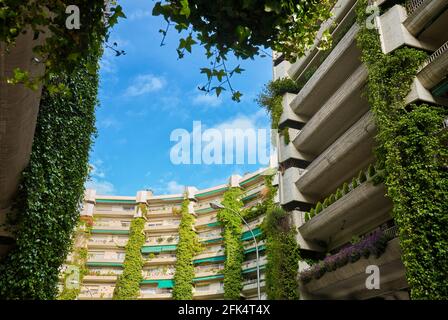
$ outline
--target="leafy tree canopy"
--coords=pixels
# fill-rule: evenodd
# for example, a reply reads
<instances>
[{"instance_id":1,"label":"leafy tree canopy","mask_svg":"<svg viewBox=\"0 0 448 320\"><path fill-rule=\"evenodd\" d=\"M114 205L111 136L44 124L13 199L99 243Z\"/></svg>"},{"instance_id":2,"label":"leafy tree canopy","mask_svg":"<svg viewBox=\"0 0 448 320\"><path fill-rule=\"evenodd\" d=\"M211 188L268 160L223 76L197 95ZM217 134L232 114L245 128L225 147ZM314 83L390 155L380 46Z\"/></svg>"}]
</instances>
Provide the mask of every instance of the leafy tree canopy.
<instances>
[{"instance_id":1,"label":"leafy tree canopy","mask_svg":"<svg viewBox=\"0 0 448 320\"><path fill-rule=\"evenodd\" d=\"M330 10L335 0L218 0L214 1L206 0L170 0L158 1L154 6L153 15L163 16L167 23L167 28L161 31L164 40L171 25L179 32L186 32L186 36L180 39L177 51L180 59L184 56L185 51L190 52L195 44L199 44L204 47L206 56L211 62L211 68L202 68L200 72L205 74L207 78L207 84L199 89L208 92L215 91L218 96L226 87L231 90L233 100L239 101L241 93L233 89L229 79L236 73L243 71L239 66L229 69L226 65L227 57L231 54L240 59L252 59L263 52L263 48L270 48L284 55L285 59L293 61L304 54L313 44L321 23L330 17ZM323 44L331 42L328 30L321 39Z\"/></svg>"}]
</instances>

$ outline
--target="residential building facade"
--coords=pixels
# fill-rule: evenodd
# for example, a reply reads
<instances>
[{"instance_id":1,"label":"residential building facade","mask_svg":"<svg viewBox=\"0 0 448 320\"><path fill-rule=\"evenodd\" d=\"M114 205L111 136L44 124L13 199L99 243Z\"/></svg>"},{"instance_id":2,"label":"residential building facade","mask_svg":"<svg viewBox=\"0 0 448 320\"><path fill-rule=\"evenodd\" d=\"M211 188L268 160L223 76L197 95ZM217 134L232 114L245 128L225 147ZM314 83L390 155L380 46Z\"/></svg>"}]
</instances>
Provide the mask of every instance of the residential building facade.
<instances>
[{"instance_id":1,"label":"residential building facade","mask_svg":"<svg viewBox=\"0 0 448 320\"><path fill-rule=\"evenodd\" d=\"M99 195L92 189L86 190L80 218L92 225L89 235L75 238L74 249L84 248L88 254L85 263L86 273L82 278L81 288L77 299L112 299L117 278L123 271L123 264L126 255L125 248L129 238L131 221L137 216L138 206L143 203L147 208L145 227L145 242L140 251L144 260L139 299L171 299L174 282L177 246L179 239L180 212L182 203L187 196L190 201L189 211L195 218L194 228L204 249L193 260L195 271L193 294L194 299L224 299L223 273L225 257L221 225L217 218L217 210L210 206L210 202L220 202L225 191L232 187L240 187L244 194L242 200L245 208L249 208L262 201L265 185L265 168L243 176L234 175L230 177L228 183L201 190L186 186L184 194L153 195L151 191L140 191L134 196L113 196ZM260 227L264 214L247 221L249 226L243 225L243 232L241 238L243 242L245 259L242 266L244 279L241 297L245 299L257 299L256 256L251 230L258 239L262 233ZM261 288L262 297L265 298L264 287L264 270L266 263L264 240L258 241ZM73 254L70 254L61 271L61 290L68 279L62 275L73 263Z\"/></svg>"}]
</instances>

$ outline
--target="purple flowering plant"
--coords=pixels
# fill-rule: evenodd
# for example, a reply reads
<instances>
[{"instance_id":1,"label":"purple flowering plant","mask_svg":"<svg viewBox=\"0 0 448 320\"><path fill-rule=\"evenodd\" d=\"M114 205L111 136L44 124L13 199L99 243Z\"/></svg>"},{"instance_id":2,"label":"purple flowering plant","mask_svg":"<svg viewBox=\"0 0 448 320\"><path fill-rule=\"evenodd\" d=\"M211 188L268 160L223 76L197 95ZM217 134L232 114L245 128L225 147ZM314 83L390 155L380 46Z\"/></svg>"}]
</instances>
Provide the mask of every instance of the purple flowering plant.
<instances>
[{"instance_id":1,"label":"purple flowering plant","mask_svg":"<svg viewBox=\"0 0 448 320\"><path fill-rule=\"evenodd\" d=\"M375 256L377 258L385 251L388 239L380 229L375 231L358 242L350 245L340 250L338 253L328 256L323 260L314 265L308 269L301 272L299 276L301 281L304 283L310 282L313 278L318 279L322 277L325 273L334 271L339 268L349 263L353 263L357 261L362 257L367 258L371 255Z\"/></svg>"}]
</instances>

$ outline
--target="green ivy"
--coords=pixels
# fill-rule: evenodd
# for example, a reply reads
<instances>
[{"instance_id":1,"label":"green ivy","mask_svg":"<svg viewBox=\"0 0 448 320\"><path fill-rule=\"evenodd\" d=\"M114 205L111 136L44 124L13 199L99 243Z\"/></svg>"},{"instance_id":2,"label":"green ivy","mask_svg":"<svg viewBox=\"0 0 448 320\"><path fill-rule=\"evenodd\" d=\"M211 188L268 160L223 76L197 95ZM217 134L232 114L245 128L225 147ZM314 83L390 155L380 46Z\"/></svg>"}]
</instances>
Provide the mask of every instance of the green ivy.
<instances>
[{"instance_id":1,"label":"green ivy","mask_svg":"<svg viewBox=\"0 0 448 320\"><path fill-rule=\"evenodd\" d=\"M63 277L63 290L59 294L57 298L59 300L75 300L78 296L80 292L81 288L82 281L84 277L88 272L86 265L88 254L87 248L83 247L79 247L75 245L75 241L78 240L89 239L91 234L91 226L84 221L80 221L78 225L77 229L74 235L72 246L74 249L72 252L73 256L73 260L71 265L77 267L79 271L79 278L78 283L79 285L73 288L69 288L66 286L67 278L72 274L68 271L64 272Z\"/></svg>"},{"instance_id":2,"label":"green ivy","mask_svg":"<svg viewBox=\"0 0 448 320\"><path fill-rule=\"evenodd\" d=\"M269 299L276 300L294 300L299 299L298 284L297 285L298 263L300 258L299 247L296 241L296 232L294 228L291 228L289 220L288 213L275 205L273 200L276 192L276 188L272 186L272 177L266 177L266 184L270 190L270 204L267 208L267 215L261 226L266 240L267 263L266 268L266 291Z\"/></svg>"},{"instance_id":3,"label":"green ivy","mask_svg":"<svg viewBox=\"0 0 448 320\"><path fill-rule=\"evenodd\" d=\"M71 75L63 74L53 75L50 82L56 85L62 83L71 91L70 97L61 93L50 95L47 87L43 90L29 164L23 173L16 204L17 215L8 219L16 233L16 245L0 264L0 299L53 299L57 296L58 269L64 262L70 248L72 234L79 217L79 203L83 198L85 181L88 174L88 156L95 128L95 108L97 101L98 75L85 72L83 64L78 67ZM93 64L98 71L98 55L92 55L86 63Z\"/></svg>"},{"instance_id":4,"label":"green ivy","mask_svg":"<svg viewBox=\"0 0 448 320\"><path fill-rule=\"evenodd\" d=\"M144 260L141 254L141 248L145 242L145 235L144 231L145 223L145 218L141 217L137 217L132 220L130 227L130 235L125 250L125 259L123 265L123 273L119 276L114 290L113 297L114 300L130 300L138 298L140 295L140 283L142 280L142 269L144 264Z\"/></svg>"},{"instance_id":5,"label":"green ivy","mask_svg":"<svg viewBox=\"0 0 448 320\"><path fill-rule=\"evenodd\" d=\"M311 209L310 212L305 214L305 222L312 218L321 212L326 208L359 186L363 183L367 181L371 181L375 185L382 181L382 172L376 170L374 166L371 164L366 171L362 170L358 173L357 177L353 177L352 184L350 189L347 182L344 182L342 186L342 191L340 187L335 192L324 199L323 204L319 201L314 208Z\"/></svg>"},{"instance_id":6,"label":"green ivy","mask_svg":"<svg viewBox=\"0 0 448 320\"><path fill-rule=\"evenodd\" d=\"M360 0L358 6L358 21L361 27L357 41L362 53L362 60L367 66L369 72L367 96L378 128L378 133L376 137L377 146L375 153L380 165L384 170L384 180L388 197L393 201L393 217L398 228L403 262L406 269L406 276L411 292L411 299L448 299L448 294L448 211L448 173L446 169L448 154L446 147L447 131L442 131L442 120L448 116L448 112L441 107L424 104L412 104L406 107L405 98L410 90L412 82L427 54L420 50L406 47L400 48L389 54L382 54L378 33L368 29L365 25L367 0Z\"/></svg>"},{"instance_id":7,"label":"green ivy","mask_svg":"<svg viewBox=\"0 0 448 320\"><path fill-rule=\"evenodd\" d=\"M166 21L167 27L159 31L165 38L171 25L179 32L185 32L185 36L180 39L177 52L180 59L187 52L191 53L194 45L199 44L204 47L207 60L211 60L211 68L201 68L201 73L206 75L208 83L200 89L209 92L214 90L218 96L227 87L232 93L233 100L239 101L241 93L233 89L229 80L235 73L240 73L242 69L238 67L231 69L226 66L227 57L232 54L241 59L251 59L264 52L262 48L270 48L279 53L283 53L287 60L294 61L305 53L314 43L315 36L319 30L321 23L331 16L331 7L335 4L333 0L310 1L306 0L248 0L244 1L226 0L217 1L201 0L170 0L166 1L157 1L153 10L153 15L162 16ZM325 30L321 38L320 48L324 49L331 45L331 38L328 30ZM212 79L216 79L216 85L211 84Z\"/></svg>"},{"instance_id":8,"label":"green ivy","mask_svg":"<svg viewBox=\"0 0 448 320\"><path fill-rule=\"evenodd\" d=\"M256 100L260 107L264 108L271 117L271 129L279 129L279 122L283 111L282 102L284 94L289 93L297 94L301 89L302 87L296 84L296 82L289 78L276 79L278 80L271 81L264 87L262 92L258 96ZM290 141L288 129L286 126L280 133L284 138L285 144L289 144Z\"/></svg>"},{"instance_id":9,"label":"green ivy","mask_svg":"<svg viewBox=\"0 0 448 320\"><path fill-rule=\"evenodd\" d=\"M202 246L194 229L195 218L194 215L190 214L188 208L189 204L189 200L185 199L182 204L181 213L181 220L179 228L179 240L176 252L177 259L175 269L173 294L173 299L178 300L190 300L194 297L192 291L193 285L193 280L195 276L195 271L193 263L194 256L201 252Z\"/></svg>"},{"instance_id":10,"label":"green ivy","mask_svg":"<svg viewBox=\"0 0 448 320\"><path fill-rule=\"evenodd\" d=\"M38 89L38 83L43 82L50 93L64 89L68 89L64 82L55 82L50 78L55 74L70 74L81 67L95 77L96 72L96 61L89 60L89 56L101 56L102 42L108 38L109 28L116 24L119 18L125 17L120 6L110 2L109 15L106 15L105 0L62 0L58 1L50 0L28 1L0 0L0 40L8 45L13 45L19 35L25 32L31 32L36 39L44 33L46 37L42 44L34 47L33 51L46 68L46 72L41 78L33 79L27 70L15 69L13 79L8 79L8 83L22 83L33 89ZM75 5L79 8L81 29L67 29L66 21L70 14L65 13L68 5Z\"/></svg>"},{"instance_id":11,"label":"green ivy","mask_svg":"<svg viewBox=\"0 0 448 320\"><path fill-rule=\"evenodd\" d=\"M217 217L223 228L223 236L225 248L225 253L226 259L224 265L224 298L233 300L240 299L241 291L243 287L242 280L242 265L244 258L244 250L241 239L242 231L242 219L234 211L240 212L243 205L241 198L243 193L241 189L236 187L230 188L224 193L222 203L226 208L219 210Z\"/></svg>"}]
</instances>

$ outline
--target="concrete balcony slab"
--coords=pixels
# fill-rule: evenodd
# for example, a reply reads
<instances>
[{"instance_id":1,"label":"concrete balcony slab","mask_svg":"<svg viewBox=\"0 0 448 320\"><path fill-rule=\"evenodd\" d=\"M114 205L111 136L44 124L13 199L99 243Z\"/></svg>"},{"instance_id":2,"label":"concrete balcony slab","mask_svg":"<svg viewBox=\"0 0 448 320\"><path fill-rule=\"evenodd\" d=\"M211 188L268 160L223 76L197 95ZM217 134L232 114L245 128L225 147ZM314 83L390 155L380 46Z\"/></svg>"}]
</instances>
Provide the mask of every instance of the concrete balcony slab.
<instances>
[{"instance_id":1,"label":"concrete balcony slab","mask_svg":"<svg viewBox=\"0 0 448 320\"><path fill-rule=\"evenodd\" d=\"M307 284L302 285L302 290L311 295L316 299L363 299L370 298L394 291L405 289L408 287L405 277L405 269L401 260L401 252L399 246L399 240L396 238L389 241L385 252L378 258L372 256L367 259L363 258L354 263L350 263L334 271L326 273L319 279L314 279ZM365 285L367 276L365 268L370 265L375 265L379 267L380 271L380 289L368 290Z\"/></svg>"},{"instance_id":2,"label":"concrete balcony slab","mask_svg":"<svg viewBox=\"0 0 448 320\"><path fill-rule=\"evenodd\" d=\"M308 241L322 241L328 244L328 249L330 250L350 241L353 235L360 235L391 219L390 212L392 205L391 201L385 196L385 189L383 184L375 186L370 182L365 182L325 209L320 213L299 227L299 233Z\"/></svg>"},{"instance_id":3,"label":"concrete balcony slab","mask_svg":"<svg viewBox=\"0 0 448 320\"><path fill-rule=\"evenodd\" d=\"M297 177L296 184L299 192L318 199L322 199L332 193L339 186L350 179L362 169L368 166L368 164L373 162L374 158L372 151L374 144L374 137L376 133L376 129L372 113L369 111L363 116L349 129L308 166L306 173L299 177Z\"/></svg>"},{"instance_id":4,"label":"concrete balcony slab","mask_svg":"<svg viewBox=\"0 0 448 320\"><path fill-rule=\"evenodd\" d=\"M399 5L395 5L382 15L375 20L378 27L381 41L382 51L387 54L403 46L409 46L430 51L434 51L436 49L434 45L418 39L412 34L406 26L407 13L405 8Z\"/></svg>"},{"instance_id":5,"label":"concrete balcony slab","mask_svg":"<svg viewBox=\"0 0 448 320\"><path fill-rule=\"evenodd\" d=\"M364 114L368 111L368 104L362 93L365 84L367 79L367 69L364 65L360 65L356 70L341 86L308 122L302 129L298 135L293 139L293 143L297 150L304 153L316 155L320 154L355 122Z\"/></svg>"},{"instance_id":6,"label":"concrete balcony slab","mask_svg":"<svg viewBox=\"0 0 448 320\"><path fill-rule=\"evenodd\" d=\"M446 9L448 9L448 3L445 1L435 0L425 0L420 2L420 4L414 8L414 9L405 20L403 24L412 35L417 36L425 29L429 27L439 16L443 14Z\"/></svg>"},{"instance_id":7,"label":"concrete balcony slab","mask_svg":"<svg viewBox=\"0 0 448 320\"><path fill-rule=\"evenodd\" d=\"M309 118L316 113L319 109L348 77L354 72L361 63L360 58L360 51L356 45L356 38L359 28L358 24L354 24L324 61L291 103L291 107L294 112L300 116Z\"/></svg>"}]
</instances>

